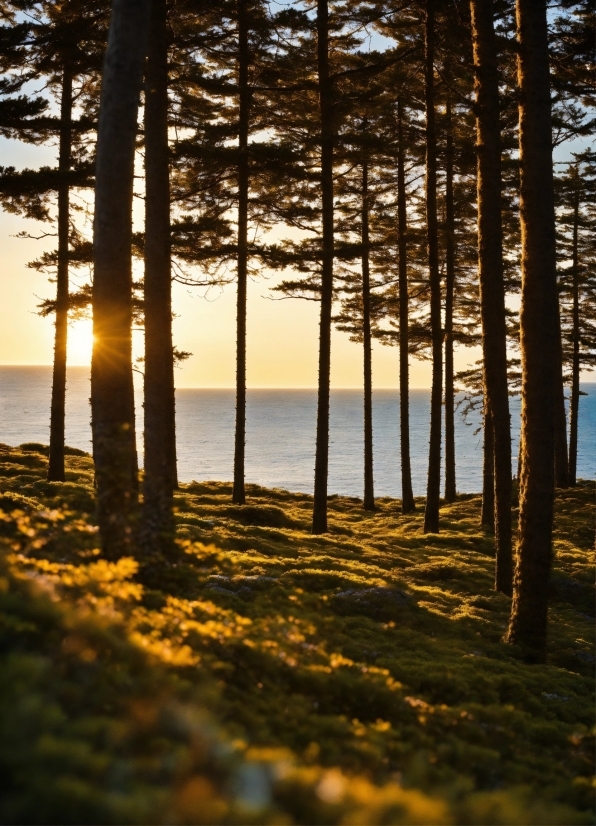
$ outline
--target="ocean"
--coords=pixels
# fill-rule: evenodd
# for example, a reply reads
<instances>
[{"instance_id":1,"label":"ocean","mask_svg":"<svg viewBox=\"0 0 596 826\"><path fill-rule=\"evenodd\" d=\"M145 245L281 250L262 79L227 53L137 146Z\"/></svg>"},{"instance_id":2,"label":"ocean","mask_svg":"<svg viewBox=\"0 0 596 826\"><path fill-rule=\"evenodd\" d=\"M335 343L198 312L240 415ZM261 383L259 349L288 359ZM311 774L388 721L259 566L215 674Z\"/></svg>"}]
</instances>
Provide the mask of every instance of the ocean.
<instances>
[{"instance_id":1,"label":"ocean","mask_svg":"<svg viewBox=\"0 0 596 826\"><path fill-rule=\"evenodd\" d=\"M315 442L316 390L254 389L247 392L246 481L252 483L312 494ZM234 391L227 389L178 389L177 394L177 444L180 481L227 480L232 479L235 411ZM0 371L0 441L15 446L28 441L49 442L49 416L52 368L45 366L1 366ZM361 497L363 481L363 407L361 390L335 390L331 391L329 493ZM374 465L375 495L400 497L399 392L394 390L373 391ZM482 483L482 437L478 413L463 419L462 404L456 413L456 474L459 493L480 492ZM66 437L67 445L91 451L89 368L72 366L68 371ZM430 390L412 390L410 400L412 472L415 495L425 495L430 409ZM596 479L596 383L582 385L579 426L578 478ZM511 400L514 463L517 452L519 425L519 398ZM137 393L137 428L142 462L142 398Z\"/></svg>"}]
</instances>

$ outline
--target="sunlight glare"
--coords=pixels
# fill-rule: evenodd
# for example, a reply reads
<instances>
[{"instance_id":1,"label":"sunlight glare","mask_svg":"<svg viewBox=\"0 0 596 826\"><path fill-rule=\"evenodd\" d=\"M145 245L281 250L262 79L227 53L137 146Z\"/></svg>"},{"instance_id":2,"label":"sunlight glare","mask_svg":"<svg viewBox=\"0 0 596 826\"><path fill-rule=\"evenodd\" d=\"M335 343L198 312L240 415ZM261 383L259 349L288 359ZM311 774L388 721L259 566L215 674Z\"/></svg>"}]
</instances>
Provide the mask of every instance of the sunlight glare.
<instances>
[{"instance_id":1,"label":"sunlight glare","mask_svg":"<svg viewBox=\"0 0 596 826\"><path fill-rule=\"evenodd\" d=\"M68 352L67 361L69 365L76 366L90 366L93 340L92 323L91 319L82 319L76 321L69 325L68 332Z\"/></svg>"}]
</instances>

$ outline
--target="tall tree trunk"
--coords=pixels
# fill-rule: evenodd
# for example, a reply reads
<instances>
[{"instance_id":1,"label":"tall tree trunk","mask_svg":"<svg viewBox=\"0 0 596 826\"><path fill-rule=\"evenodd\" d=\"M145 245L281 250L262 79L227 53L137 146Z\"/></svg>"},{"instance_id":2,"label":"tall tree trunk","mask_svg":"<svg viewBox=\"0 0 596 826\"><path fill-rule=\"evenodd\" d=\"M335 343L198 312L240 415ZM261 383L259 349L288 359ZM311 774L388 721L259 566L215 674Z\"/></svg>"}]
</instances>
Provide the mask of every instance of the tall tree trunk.
<instances>
[{"instance_id":1,"label":"tall tree trunk","mask_svg":"<svg viewBox=\"0 0 596 826\"><path fill-rule=\"evenodd\" d=\"M132 209L135 146L139 100L146 52L150 5L148 0L114 0L103 73L97 145L94 233L93 329L94 339L91 379L92 427L98 503L98 519L102 549L106 557L114 559L134 552L135 524L137 509L136 482L133 471L136 459L133 409L131 403L132 373L131 332L132 318L132 271L131 267Z\"/></svg>"},{"instance_id":2,"label":"tall tree trunk","mask_svg":"<svg viewBox=\"0 0 596 826\"><path fill-rule=\"evenodd\" d=\"M446 281L445 324L445 502L454 502L456 498L455 428L454 412L455 404L454 381L454 356L453 319L455 280L455 226L453 180L453 130L451 106L451 98L448 94L447 103L446 166Z\"/></svg>"},{"instance_id":3,"label":"tall tree trunk","mask_svg":"<svg viewBox=\"0 0 596 826\"><path fill-rule=\"evenodd\" d=\"M130 430L131 447L130 462L130 472L134 489L137 495L140 489L139 480L139 470L138 455L136 445L136 428L135 405L135 398L134 375L132 370L129 382L129 418L131 423ZM132 362L132 348L131 350L131 364Z\"/></svg>"},{"instance_id":4,"label":"tall tree trunk","mask_svg":"<svg viewBox=\"0 0 596 826\"><path fill-rule=\"evenodd\" d=\"M495 474L494 472L495 466L494 431L492 415L485 402L484 421L483 471L483 490L481 514L481 525L493 531L495 526Z\"/></svg>"},{"instance_id":5,"label":"tall tree trunk","mask_svg":"<svg viewBox=\"0 0 596 826\"><path fill-rule=\"evenodd\" d=\"M517 16L521 183L520 188L520 210L522 234L522 293L521 316L522 396L522 438L523 456L520 488L519 539L511 619L507 640L525 647L529 658L537 661L545 659L549 583L552 553L552 532L554 489L554 448L555 402L553 390L556 373L557 339L557 299L553 171L546 0L517 0Z\"/></svg>"},{"instance_id":6,"label":"tall tree trunk","mask_svg":"<svg viewBox=\"0 0 596 826\"><path fill-rule=\"evenodd\" d=\"M574 207L572 261L572 339L573 343L572 366L572 376L570 406L569 466L569 485L575 487L577 474L578 430L578 421L580 390L580 340L579 317L579 271L578 248L579 212L579 182L576 181L576 191L574 195Z\"/></svg>"},{"instance_id":7,"label":"tall tree trunk","mask_svg":"<svg viewBox=\"0 0 596 826\"><path fill-rule=\"evenodd\" d=\"M145 327L144 426L144 499L141 537L144 553L152 556L172 552L174 531L173 508L173 485L171 461L172 439L171 431L174 377L172 330L169 156L168 131L168 40L166 0L151 0L151 14L148 56L145 75L145 171L146 187L145 210L145 270L144 293Z\"/></svg>"},{"instance_id":8,"label":"tall tree trunk","mask_svg":"<svg viewBox=\"0 0 596 826\"><path fill-rule=\"evenodd\" d=\"M511 521L512 467L511 438L507 367L505 292L502 257L501 190L501 160L497 55L492 0L471 0L476 99L478 208L478 263L481 307L485 405L490 412L489 416L494 433L495 467L494 509L495 519L495 589L510 595L512 591L512 525Z\"/></svg>"},{"instance_id":9,"label":"tall tree trunk","mask_svg":"<svg viewBox=\"0 0 596 826\"><path fill-rule=\"evenodd\" d=\"M563 369L563 359L559 302L557 294L557 327L558 331L556 347L557 351L556 370L554 387L555 399L555 444L554 453L555 475L555 487L560 488L567 488L569 484L569 474L567 440L567 428L565 404Z\"/></svg>"},{"instance_id":10,"label":"tall tree trunk","mask_svg":"<svg viewBox=\"0 0 596 826\"><path fill-rule=\"evenodd\" d=\"M237 331L236 415L234 473L232 501L237 504L245 504L245 445L246 423L246 329L247 305L248 228L249 163L248 152L249 120L250 114L249 59L247 0L238 0L238 69L239 91L239 143L238 176L237 303Z\"/></svg>"},{"instance_id":11,"label":"tall tree trunk","mask_svg":"<svg viewBox=\"0 0 596 826\"><path fill-rule=\"evenodd\" d=\"M402 497L402 513L409 513L415 511L415 505L412 487L409 416L409 304L407 266L407 211L405 179L404 105L401 95L398 100L397 202L398 218L398 267L399 289L399 376L400 398L400 434Z\"/></svg>"},{"instance_id":12,"label":"tall tree trunk","mask_svg":"<svg viewBox=\"0 0 596 826\"><path fill-rule=\"evenodd\" d=\"M427 496L424 520L424 533L435 533L439 531L442 406L442 340L441 317L441 289L438 259L438 231L436 198L437 176L437 157L435 115L434 74L434 0L426 0L425 41L425 59L426 153L426 197L427 231L430 295L430 314L432 345L432 371L431 410Z\"/></svg>"},{"instance_id":13,"label":"tall tree trunk","mask_svg":"<svg viewBox=\"0 0 596 826\"><path fill-rule=\"evenodd\" d=\"M312 533L319 534L327 532L327 498L329 443L330 361L331 345L331 322L333 291L334 223L333 186L333 155L334 147L333 110L333 88L329 68L329 13L327 0L317 0L317 57L320 112L322 227L321 297L317 420L313 514Z\"/></svg>"},{"instance_id":14,"label":"tall tree trunk","mask_svg":"<svg viewBox=\"0 0 596 826\"><path fill-rule=\"evenodd\" d=\"M72 138L72 76L70 68L64 67L62 79L59 145L58 228L57 292L56 297L54 359L51 405L49 460L47 477L49 481L65 481L65 409L69 288L69 186L68 175L71 164Z\"/></svg>"},{"instance_id":15,"label":"tall tree trunk","mask_svg":"<svg viewBox=\"0 0 596 826\"><path fill-rule=\"evenodd\" d=\"M176 406L174 381L173 379L171 391L170 419L169 424L169 459L170 475L172 490L174 491L179 489L177 462L176 429Z\"/></svg>"},{"instance_id":16,"label":"tall tree trunk","mask_svg":"<svg viewBox=\"0 0 596 826\"><path fill-rule=\"evenodd\" d=\"M364 383L364 489L363 506L365 510L373 511L375 507L373 469L373 436L372 413L372 357L371 334L370 284L369 239L368 159L364 158L362 167L362 282Z\"/></svg>"}]
</instances>

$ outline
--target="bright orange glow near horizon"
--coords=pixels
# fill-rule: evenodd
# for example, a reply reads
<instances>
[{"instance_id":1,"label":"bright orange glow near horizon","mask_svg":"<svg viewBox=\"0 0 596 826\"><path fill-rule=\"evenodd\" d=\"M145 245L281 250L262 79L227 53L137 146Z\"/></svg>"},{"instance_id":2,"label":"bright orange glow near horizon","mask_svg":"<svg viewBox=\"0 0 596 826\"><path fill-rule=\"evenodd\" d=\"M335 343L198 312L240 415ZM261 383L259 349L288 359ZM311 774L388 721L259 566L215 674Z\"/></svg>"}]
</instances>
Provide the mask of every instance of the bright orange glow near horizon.
<instances>
[{"instance_id":1,"label":"bright orange glow near horizon","mask_svg":"<svg viewBox=\"0 0 596 826\"><path fill-rule=\"evenodd\" d=\"M268 288L275 282L273 277L269 280L253 280L249 285L247 351L247 384L253 388L314 388L317 384L318 334L319 310L316 303L297 299L277 300ZM236 301L234 285L206 294L174 284L174 337L177 348L193 353L175 372L177 387L232 388L235 384L235 325ZM0 365L51 365L53 353L53 323L51 318L41 318L35 312L40 297L52 296L53 285L43 276L27 268L25 263L40 252L35 242L7 237L14 229L15 216L0 216L0 234L12 277L1 281L0 324ZM349 340L346 334L334 331L332 339L332 364L331 381L334 388L362 388L362 346ZM379 389L398 388L398 349L375 342L373 346L373 387ZM91 319L82 319L70 323L68 333L68 365L73 366L90 365L93 339ZM430 388L431 362L411 359L410 388ZM455 370L465 369L480 357L479 348L460 348L456 353ZM142 356L143 336L138 331L133 334L134 357ZM596 380L596 372L582 376L584 381Z\"/></svg>"},{"instance_id":2,"label":"bright orange glow near horizon","mask_svg":"<svg viewBox=\"0 0 596 826\"><path fill-rule=\"evenodd\" d=\"M281 299L269 289L283 276L265 272L249 282L248 296L247 373L249 388L315 388L317 383L319 307L317 303L295 299ZM53 247L55 238L37 240L15 238L16 234L24 230L35 236L48 231L48 226L0 210L0 240L2 252L2 274L0 285L0 365L50 365L53 357L53 319L38 317L36 309L40 299L53 297L54 286L45 275L28 268L26 263ZM177 348L194 354L175 371L177 387L227 388L235 386L235 328L236 300L234 284L204 292L174 283L174 338ZM336 388L362 388L362 347L343 333L333 332L331 384ZM0 145L5 161L21 168L55 163L55 148L35 147L0 138ZM373 351L373 386L378 389L398 387L398 350L376 342ZM92 342L91 320L80 320L69 324L68 364L72 366L90 365ZM410 385L413 389L430 387L431 363L412 359ZM455 367L460 370L472 365L480 356L479 348L461 348L456 352ZM133 333L135 358L142 355L142 332ZM142 202L136 199L134 207L135 223L142 229ZM85 280L87 273L74 271L71 280L74 287ZM596 372L584 375L584 380L596 382ZM88 219L85 230L89 235L91 227Z\"/></svg>"}]
</instances>

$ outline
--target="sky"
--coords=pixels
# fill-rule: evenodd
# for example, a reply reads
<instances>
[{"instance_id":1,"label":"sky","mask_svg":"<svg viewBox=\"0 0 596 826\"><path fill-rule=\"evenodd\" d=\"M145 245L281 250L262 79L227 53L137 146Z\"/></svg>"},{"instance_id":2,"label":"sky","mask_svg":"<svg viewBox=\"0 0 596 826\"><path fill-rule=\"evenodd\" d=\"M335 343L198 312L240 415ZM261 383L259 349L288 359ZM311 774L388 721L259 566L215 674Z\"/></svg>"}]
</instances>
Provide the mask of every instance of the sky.
<instances>
[{"instance_id":1,"label":"sky","mask_svg":"<svg viewBox=\"0 0 596 826\"><path fill-rule=\"evenodd\" d=\"M297 388L317 387L317 373L319 308L317 303L298 299L281 299L269 289L281 279L280 275L266 271L250 282L248 291L247 376L248 387ZM47 275L28 268L27 263L55 245L54 238L26 239L14 237L24 230L34 237L48 231L48 226L0 210L0 243L2 267L0 274L0 364L25 365L51 364L53 348L53 318L41 318L35 313L39 300L53 296L54 288ZM235 288L233 284L220 288L191 288L175 283L173 291L174 335L176 348L193 353L175 372L178 387L233 387L235 382ZM343 333L334 332L332 342L332 386L338 388L357 388L362 386L362 347ZM48 146L36 147L0 137L0 153L3 166L14 165L17 169L55 163L56 149ZM373 377L375 388L394 388L398 386L398 349L375 343L373 354ZM92 341L90 320L72 322L69 328L68 362L71 366L90 364ZM430 387L430 363L412 360L411 387ZM479 357L478 351L458 352L456 367L463 369ZM135 356L142 355L142 333L134 335ZM143 215L141 201L135 204L136 221ZM85 276L72 273L73 285Z\"/></svg>"},{"instance_id":2,"label":"sky","mask_svg":"<svg viewBox=\"0 0 596 826\"><path fill-rule=\"evenodd\" d=\"M269 289L282 277L267 271L250 282L248 293L247 382L249 387L294 388L317 387L318 326L319 307L317 303L298 299L280 299ZM42 298L52 297L54 289L47 276L28 268L26 263L54 245L53 237L37 240L17 238L16 234L24 230L35 236L47 231L46 226L0 210L0 243L2 267L0 273L0 364L23 365L51 364L53 348L53 318L41 318L36 313L36 306ZM208 291L174 284L174 340L178 349L191 352L192 356L176 370L177 387L225 388L235 386L235 289L233 284ZM362 388L362 348L345 334L333 331L331 385L336 388ZM1 165L19 168L55 163L56 149L49 146L36 147L0 138ZM373 384L377 389L398 387L398 349L375 342L373 353ZM68 364L89 365L92 345L91 321L82 320L70 324L69 333ZM430 387L431 363L412 359L410 385L414 388ZM479 348L460 348L455 355L455 370L465 369L480 357ZM142 334L135 333L135 356L142 355ZM136 221L142 214L142 203L138 200L135 206ZM81 276L73 275L74 285ZM596 380L595 373L585 379Z\"/></svg>"}]
</instances>

